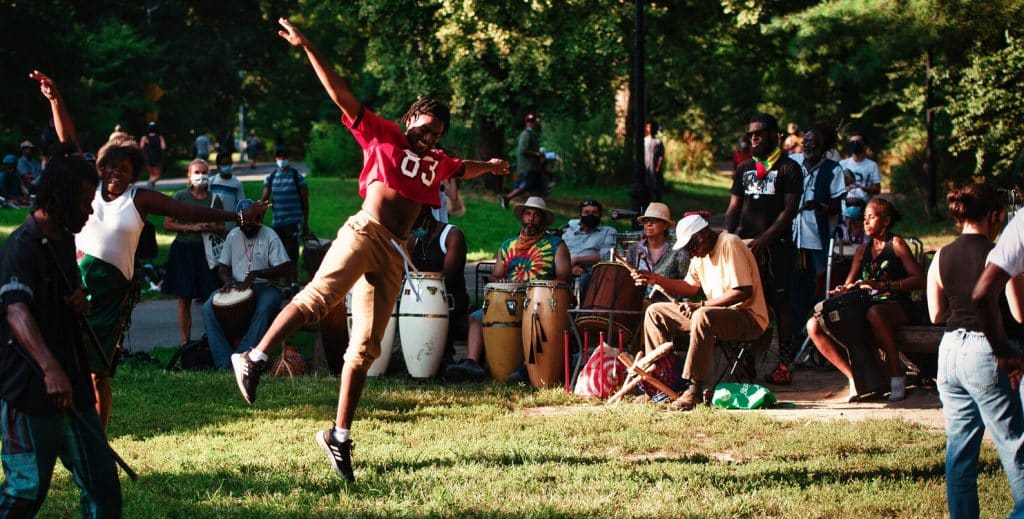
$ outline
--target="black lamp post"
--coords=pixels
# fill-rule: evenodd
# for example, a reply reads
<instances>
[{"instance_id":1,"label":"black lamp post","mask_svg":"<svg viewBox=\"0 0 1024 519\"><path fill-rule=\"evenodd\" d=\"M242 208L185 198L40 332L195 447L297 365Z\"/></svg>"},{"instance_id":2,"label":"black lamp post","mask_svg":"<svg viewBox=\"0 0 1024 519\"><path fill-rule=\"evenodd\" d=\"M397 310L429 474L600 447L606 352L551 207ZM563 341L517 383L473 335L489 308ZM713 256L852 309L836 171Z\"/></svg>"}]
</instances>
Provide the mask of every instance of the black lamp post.
<instances>
[{"instance_id":1,"label":"black lamp post","mask_svg":"<svg viewBox=\"0 0 1024 519\"><path fill-rule=\"evenodd\" d=\"M644 92L645 88L644 83L645 52L644 47L644 8L645 2L641 0L634 0L635 11L633 69L631 80L631 97L633 101L634 129L634 149L635 153L633 182L630 188L630 196L632 200L632 209L637 212L642 212L645 206L650 203L650 194L646 181L644 134L646 112Z\"/></svg>"}]
</instances>

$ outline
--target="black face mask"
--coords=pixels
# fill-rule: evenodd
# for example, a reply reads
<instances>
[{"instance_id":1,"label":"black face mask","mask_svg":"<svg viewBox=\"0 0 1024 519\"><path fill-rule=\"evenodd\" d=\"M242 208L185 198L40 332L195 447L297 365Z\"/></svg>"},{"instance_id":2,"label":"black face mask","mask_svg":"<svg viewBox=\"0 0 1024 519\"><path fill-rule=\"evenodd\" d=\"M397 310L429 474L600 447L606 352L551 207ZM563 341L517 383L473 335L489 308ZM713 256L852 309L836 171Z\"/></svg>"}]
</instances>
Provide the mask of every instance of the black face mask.
<instances>
[{"instance_id":1,"label":"black face mask","mask_svg":"<svg viewBox=\"0 0 1024 519\"><path fill-rule=\"evenodd\" d=\"M851 141L849 144L849 151L853 154L863 154L865 150L865 147L863 143L859 141Z\"/></svg>"},{"instance_id":2,"label":"black face mask","mask_svg":"<svg viewBox=\"0 0 1024 519\"><path fill-rule=\"evenodd\" d=\"M598 226L600 222L600 215L588 214L590 215L581 216L580 220L580 224L590 228L594 228Z\"/></svg>"}]
</instances>

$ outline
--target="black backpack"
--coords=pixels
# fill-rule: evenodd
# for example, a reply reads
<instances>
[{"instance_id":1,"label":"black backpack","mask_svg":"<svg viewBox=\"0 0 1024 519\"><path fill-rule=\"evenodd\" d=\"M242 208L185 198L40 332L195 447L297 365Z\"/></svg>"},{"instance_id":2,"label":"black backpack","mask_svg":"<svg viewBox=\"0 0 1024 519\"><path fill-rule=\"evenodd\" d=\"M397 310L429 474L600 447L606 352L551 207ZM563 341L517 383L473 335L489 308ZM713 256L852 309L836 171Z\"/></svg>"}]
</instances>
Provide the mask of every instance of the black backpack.
<instances>
[{"instance_id":1,"label":"black backpack","mask_svg":"<svg viewBox=\"0 0 1024 519\"><path fill-rule=\"evenodd\" d=\"M215 369L214 363L206 334L204 334L200 339L191 341L181 345L166 366L166 371L176 371L189 370L206 371Z\"/></svg>"}]
</instances>

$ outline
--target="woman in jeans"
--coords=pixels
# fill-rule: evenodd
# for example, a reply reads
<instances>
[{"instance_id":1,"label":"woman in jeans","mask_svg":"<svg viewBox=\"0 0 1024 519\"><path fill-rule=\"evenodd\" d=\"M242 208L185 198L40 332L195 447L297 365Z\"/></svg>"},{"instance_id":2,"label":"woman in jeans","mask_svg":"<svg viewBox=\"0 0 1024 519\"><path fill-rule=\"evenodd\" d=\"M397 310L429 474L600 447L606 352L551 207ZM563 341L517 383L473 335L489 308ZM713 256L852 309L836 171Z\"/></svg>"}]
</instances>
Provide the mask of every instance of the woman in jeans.
<instances>
[{"instance_id":1,"label":"woman in jeans","mask_svg":"<svg viewBox=\"0 0 1024 519\"><path fill-rule=\"evenodd\" d=\"M954 242L938 250L928 272L927 287L929 315L933 323L947 323L940 345L937 383L945 417L947 438L946 461L947 497L951 518L979 516L977 489L979 448L986 429L994 440L1011 488L1015 504L1012 517L1024 513L1024 413L1019 392L1011 385L1009 374L1000 367L1000 357L1019 354L1007 352L996 353L987 339L971 294L986 265L986 259L1005 220L1005 210L998 192L988 185L972 184L950 193L947 198L951 214L963 232ZM1007 283L1006 295L1016 304L1024 290L1020 276ZM1011 316L1007 299L1003 298L1000 304L1007 328L1018 326ZM1012 330L1007 330L1010 337L1020 337ZM1014 308L1013 315L1020 316L1019 308Z\"/></svg>"}]
</instances>

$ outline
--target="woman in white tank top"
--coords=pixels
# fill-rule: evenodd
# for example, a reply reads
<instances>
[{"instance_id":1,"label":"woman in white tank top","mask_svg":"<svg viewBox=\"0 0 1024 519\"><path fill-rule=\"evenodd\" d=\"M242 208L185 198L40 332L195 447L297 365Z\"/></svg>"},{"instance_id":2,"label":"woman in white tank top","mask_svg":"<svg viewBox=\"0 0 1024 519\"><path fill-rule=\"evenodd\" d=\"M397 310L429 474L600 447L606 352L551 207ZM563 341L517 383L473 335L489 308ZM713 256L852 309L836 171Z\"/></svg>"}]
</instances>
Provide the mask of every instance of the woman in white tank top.
<instances>
[{"instance_id":1,"label":"woman in white tank top","mask_svg":"<svg viewBox=\"0 0 1024 519\"><path fill-rule=\"evenodd\" d=\"M75 240L84 284L90 295L91 310L89 321L99 340L98 346L87 335L97 410L105 428L109 421L111 406L110 378L116 370L117 354L123 335L127 328L135 301L131 296L131 282L134 276L134 259L146 216L152 214L193 222L235 221L256 218L266 210L267 204L257 204L242 214L180 203L154 190L139 189L134 186L145 166L144 157L136 141L123 134L101 146L96 162L101 181L92 204L94 212ZM45 74L35 71L29 77L39 82L41 92L50 102L56 129L61 142L77 146L77 135L56 84ZM187 226L194 232L201 232L211 224L198 223Z\"/></svg>"}]
</instances>

